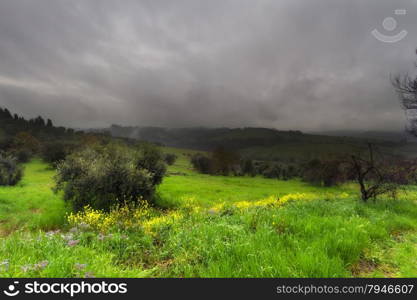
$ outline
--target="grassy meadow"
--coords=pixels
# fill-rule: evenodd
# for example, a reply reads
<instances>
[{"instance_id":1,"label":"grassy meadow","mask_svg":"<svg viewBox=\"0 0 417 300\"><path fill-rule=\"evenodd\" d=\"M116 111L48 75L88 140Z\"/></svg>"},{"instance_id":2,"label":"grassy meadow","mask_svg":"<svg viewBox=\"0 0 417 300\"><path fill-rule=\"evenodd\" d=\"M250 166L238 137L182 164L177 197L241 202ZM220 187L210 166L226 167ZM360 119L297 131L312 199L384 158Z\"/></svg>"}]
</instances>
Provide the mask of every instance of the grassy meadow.
<instances>
[{"instance_id":1,"label":"grassy meadow","mask_svg":"<svg viewBox=\"0 0 417 300\"><path fill-rule=\"evenodd\" d=\"M82 214L71 214L60 195L52 192L54 171L38 159L26 164L24 179L16 187L0 187L0 277L417 277L417 187L411 186L395 200L381 198L375 203L363 203L358 200L358 192L354 184L328 188L311 186L298 180L282 181L261 178L213 176L198 174L191 169L188 156L194 151L168 148L163 151L177 154L178 158L157 190L157 202L161 208L144 207L124 208L108 213L88 209Z\"/></svg>"},{"instance_id":2,"label":"grassy meadow","mask_svg":"<svg viewBox=\"0 0 417 300\"><path fill-rule=\"evenodd\" d=\"M65 221L63 217L67 211L65 203L62 201L61 196L53 193L52 189L54 185L53 178L55 171L39 160L35 160L30 163L25 165L25 175L22 181L16 186L4 187L0 187L0 232L4 234L9 233L20 228L25 228L33 230L41 228L45 230L59 227L63 225Z\"/></svg>"}]
</instances>

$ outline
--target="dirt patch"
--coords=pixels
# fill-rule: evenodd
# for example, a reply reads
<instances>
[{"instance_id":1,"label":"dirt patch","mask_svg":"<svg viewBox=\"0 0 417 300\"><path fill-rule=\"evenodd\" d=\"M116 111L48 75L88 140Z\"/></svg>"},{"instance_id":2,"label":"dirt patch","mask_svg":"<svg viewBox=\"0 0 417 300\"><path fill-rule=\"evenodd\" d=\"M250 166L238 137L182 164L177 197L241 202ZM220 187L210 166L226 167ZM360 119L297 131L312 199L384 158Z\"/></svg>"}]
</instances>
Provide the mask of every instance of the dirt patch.
<instances>
[{"instance_id":1,"label":"dirt patch","mask_svg":"<svg viewBox=\"0 0 417 300\"><path fill-rule=\"evenodd\" d=\"M385 277L390 278L395 277L395 275L396 271L394 267L386 264L380 264L368 259L361 259L358 263L354 264L350 269L353 276L356 277L367 277L371 275L376 272L377 272L384 275L381 277Z\"/></svg>"},{"instance_id":2,"label":"dirt patch","mask_svg":"<svg viewBox=\"0 0 417 300\"><path fill-rule=\"evenodd\" d=\"M0 220L0 238L2 237L6 237L9 233L4 227L3 225L7 223L6 222L5 220Z\"/></svg>"},{"instance_id":3,"label":"dirt patch","mask_svg":"<svg viewBox=\"0 0 417 300\"><path fill-rule=\"evenodd\" d=\"M164 260L157 263L156 266L158 266L160 268L166 269L174 263L174 259L166 259L168 260Z\"/></svg>"},{"instance_id":4,"label":"dirt patch","mask_svg":"<svg viewBox=\"0 0 417 300\"><path fill-rule=\"evenodd\" d=\"M378 268L378 264L376 262L369 260L365 259L361 259L358 263L354 264L351 268L352 275L355 277L362 277L367 274L371 274L373 272Z\"/></svg>"},{"instance_id":5,"label":"dirt patch","mask_svg":"<svg viewBox=\"0 0 417 300\"><path fill-rule=\"evenodd\" d=\"M42 211L40 208L32 208L30 209L31 213L35 214L39 214L43 212Z\"/></svg>"},{"instance_id":6,"label":"dirt patch","mask_svg":"<svg viewBox=\"0 0 417 300\"><path fill-rule=\"evenodd\" d=\"M6 229L0 226L0 238L2 238L6 237L12 233L14 231L10 229Z\"/></svg>"},{"instance_id":7,"label":"dirt patch","mask_svg":"<svg viewBox=\"0 0 417 300\"><path fill-rule=\"evenodd\" d=\"M391 236L394 241L397 242L403 242L404 240L404 236L406 233L407 232L395 230L391 232Z\"/></svg>"}]
</instances>

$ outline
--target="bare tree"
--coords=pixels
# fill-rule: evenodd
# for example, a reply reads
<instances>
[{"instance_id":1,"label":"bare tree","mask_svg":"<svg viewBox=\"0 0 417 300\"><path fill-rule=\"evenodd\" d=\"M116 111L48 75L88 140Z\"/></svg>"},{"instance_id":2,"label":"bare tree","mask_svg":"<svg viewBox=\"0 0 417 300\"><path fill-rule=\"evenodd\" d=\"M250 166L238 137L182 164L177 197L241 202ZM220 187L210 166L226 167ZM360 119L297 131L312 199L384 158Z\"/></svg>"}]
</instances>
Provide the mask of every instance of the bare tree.
<instances>
[{"instance_id":1,"label":"bare tree","mask_svg":"<svg viewBox=\"0 0 417 300\"><path fill-rule=\"evenodd\" d=\"M391 78L392 83L399 96L402 106L406 113L408 121L407 127L407 131L417 137L417 76L413 76L407 73L403 75L398 75ZM417 63L414 64L417 70Z\"/></svg>"},{"instance_id":2,"label":"bare tree","mask_svg":"<svg viewBox=\"0 0 417 300\"><path fill-rule=\"evenodd\" d=\"M355 179L359 185L361 194L361 197L364 202L366 202L371 198L376 198L377 195L384 192L380 188L379 180L370 185L366 184L369 182L370 177L374 177L373 175L377 170L374 159L373 147L369 143L369 158L366 159L361 157L358 155L351 155L351 168L352 174Z\"/></svg>"},{"instance_id":3,"label":"bare tree","mask_svg":"<svg viewBox=\"0 0 417 300\"><path fill-rule=\"evenodd\" d=\"M415 180L414 175L417 169L417 165L416 161L407 161L392 157L393 158L384 157L378 152L376 152L372 144L368 144L368 153L366 156L360 155L352 155L349 162L351 175L357 182L359 186L362 200L366 202L370 199L376 199L378 195L388 194L394 198L395 198L399 189L403 186ZM377 154L382 157L376 157Z\"/></svg>"}]
</instances>

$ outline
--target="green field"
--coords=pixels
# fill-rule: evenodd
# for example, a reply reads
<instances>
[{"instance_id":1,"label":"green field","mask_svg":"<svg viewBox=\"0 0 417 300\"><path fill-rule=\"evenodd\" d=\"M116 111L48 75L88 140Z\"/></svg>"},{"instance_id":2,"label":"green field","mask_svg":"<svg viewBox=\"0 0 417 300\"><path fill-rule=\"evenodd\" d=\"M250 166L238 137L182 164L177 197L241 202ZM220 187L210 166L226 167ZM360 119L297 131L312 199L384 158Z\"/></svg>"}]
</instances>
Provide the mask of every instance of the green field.
<instances>
[{"instance_id":1,"label":"green field","mask_svg":"<svg viewBox=\"0 0 417 300\"><path fill-rule=\"evenodd\" d=\"M417 277L417 187L411 186L395 200L381 198L375 203L360 203L355 185L351 184L330 188L313 187L297 180L283 181L261 178L212 176L197 174L191 168L187 157L194 151L165 148L166 152L175 152L179 157L176 163L169 168L167 176L157 190L157 202L161 208L138 209L133 213L107 215L98 211L86 214L83 222L68 223L68 210L61 196L52 192L54 171L37 159L25 165L25 177L16 187L0 187L0 277L256 277Z\"/></svg>"},{"instance_id":2,"label":"green field","mask_svg":"<svg viewBox=\"0 0 417 300\"><path fill-rule=\"evenodd\" d=\"M66 207L60 196L53 193L52 188L54 184L53 182L54 170L50 169L47 165L38 160L35 160L25 166L25 175L23 179L17 186L11 187L0 187L0 229L3 233L12 231L19 228L38 229L36 228L49 229L57 228L63 224L65 220L63 218L66 212Z\"/></svg>"}]
</instances>

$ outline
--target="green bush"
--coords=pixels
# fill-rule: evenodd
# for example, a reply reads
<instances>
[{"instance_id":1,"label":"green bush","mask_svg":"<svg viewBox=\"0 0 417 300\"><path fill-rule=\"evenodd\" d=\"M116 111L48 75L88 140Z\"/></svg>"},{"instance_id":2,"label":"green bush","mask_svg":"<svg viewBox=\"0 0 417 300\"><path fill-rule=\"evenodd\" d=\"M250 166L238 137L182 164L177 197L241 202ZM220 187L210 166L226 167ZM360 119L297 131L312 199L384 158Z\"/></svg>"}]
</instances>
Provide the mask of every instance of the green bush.
<instances>
[{"instance_id":1,"label":"green bush","mask_svg":"<svg viewBox=\"0 0 417 300\"><path fill-rule=\"evenodd\" d=\"M273 179L273 178L278 179L280 179L283 171L279 165L275 164L272 164L262 172L263 177Z\"/></svg>"},{"instance_id":2,"label":"green bush","mask_svg":"<svg viewBox=\"0 0 417 300\"><path fill-rule=\"evenodd\" d=\"M177 155L171 153L167 153L164 158L164 161L169 165L173 165L175 162L177 158Z\"/></svg>"},{"instance_id":3,"label":"green bush","mask_svg":"<svg viewBox=\"0 0 417 300\"><path fill-rule=\"evenodd\" d=\"M254 166L256 174L260 174L265 178L283 180L289 180L295 178L300 177L300 167L296 164L272 162L265 161L263 162L257 162Z\"/></svg>"},{"instance_id":4,"label":"green bush","mask_svg":"<svg viewBox=\"0 0 417 300\"><path fill-rule=\"evenodd\" d=\"M11 152L14 157L16 157L18 163L25 163L29 162L32 157L33 157L33 153L30 151L26 149L19 149Z\"/></svg>"},{"instance_id":5,"label":"green bush","mask_svg":"<svg viewBox=\"0 0 417 300\"><path fill-rule=\"evenodd\" d=\"M322 161L318 159L313 159L304 165L302 177L303 181L307 182L313 185L326 186L328 187L337 185L342 183L346 181L348 177L347 174L347 170L345 165L342 161L334 160Z\"/></svg>"},{"instance_id":6,"label":"green bush","mask_svg":"<svg viewBox=\"0 0 417 300\"><path fill-rule=\"evenodd\" d=\"M163 159L163 153L156 147L152 144L146 143L141 143L135 151L138 155L136 157L136 168L146 170L151 174L151 182L153 186L155 186L161 183L164 176L166 172L166 166Z\"/></svg>"},{"instance_id":7,"label":"green bush","mask_svg":"<svg viewBox=\"0 0 417 300\"><path fill-rule=\"evenodd\" d=\"M21 179L23 175L23 169L18 163L16 158L12 156L3 154L0 153L0 185L5 186L13 186L17 184Z\"/></svg>"},{"instance_id":8,"label":"green bush","mask_svg":"<svg viewBox=\"0 0 417 300\"><path fill-rule=\"evenodd\" d=\"M43 145L41 152L41 156L44 161L55 166L61 161L63 161L66 157L75 147L75 145L69 143L59 142L51 142Z\"/></svg>"},{"instance_id":9,"label":"green bush","mask_svg":"<svg viewBox=\"0 0 417 300\"><path fill-rule=\"evenodd\" d=\"M191 164L193 165L194 169L201 173L205 174L216 175L220 175L227 176L231 174L235 176L240 176L244 175L243 169L242 169L240 156L237 152L229 151L221 147L214 149L210 154L210 157L200 154L194 154L191 158Z\"/></svg>"},{"instance_id":10,"label":"green bush","mask_svg":"<svg viewBox=\"0 0 417 300\"><path fill-rule=\"evenodd\" d=\"M75 210L79 210L88 205L93 208L107 210L116 205L122 205L126 203L138 202L142 200L152 202L155 188L161 182L166 170L161 153L156 148L149 145L142 145L135 149L119 145L109 145L102 147L88 148L80 152L71 154L62 162L58 164L57 168L56 183L56 191L63 190L65 200L71 203Z\"/></svg>"},{"instance_id":11,"label":"green bush","mask_svg":"<svg viewBox=\"0 0 417 300\"><path fill-rule=\"evenodd\" d=\"M203 174L209 174L213 173L213 163L211 159L201 154L194 154L191 158L191 163L196 171L197 171Z\"/></svg>"},{"instance_id":12,"label":"green bush","mask_svg":"<svg viewBox=\"0 0 417 300\"><path fill-rule=\"evenodd\" d=\"M250 159L245 159L241 161L242 172L244 175L248 175L252 177L256 176L256 169L254 164L252 160Z\"/></svg>"},{"instance_id":13,"label":"green bush","mask_svg":"<svg viewBox=\"0 0 417 300\"><path fill-rule=\"evenodd\" d=\"M228 150L222 147L218 147L211 152L211 156L213 168L214 175L222 175L227 176L231 173L238 175L241 173L240 168L240 155L236 152Z\"/></svg>"}]
</instances>

